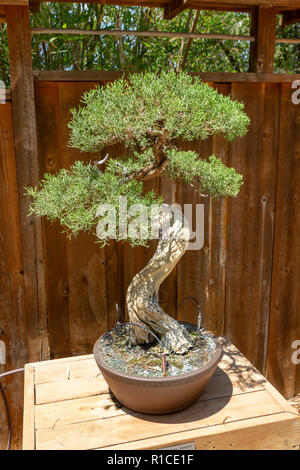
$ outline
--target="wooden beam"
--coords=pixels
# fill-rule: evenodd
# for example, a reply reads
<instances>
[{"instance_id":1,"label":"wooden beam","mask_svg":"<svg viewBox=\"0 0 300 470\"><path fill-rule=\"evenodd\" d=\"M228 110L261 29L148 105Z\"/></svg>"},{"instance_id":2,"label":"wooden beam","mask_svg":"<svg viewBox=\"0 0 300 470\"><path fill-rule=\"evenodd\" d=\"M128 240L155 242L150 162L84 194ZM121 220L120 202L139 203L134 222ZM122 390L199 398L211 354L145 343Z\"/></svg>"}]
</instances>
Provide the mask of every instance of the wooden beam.
<instances>
[{"instance_id":1,"label":"wooden beam","mask_svg":"<svg viewBox=\"0 0 300 470\"><path fill-rule=\"evenodd\" d=\"M29 215L29 198L24 195L24 186L38 185L39 177L36 125L34 88L33 84L32 65L31 36L28 6L6 6L8 43L10 66L13 121L15 140L16 167L17 175L19 204L20 210L22 273L24 277L25 316L28 334L28 353L24 354L30 362L33 358L40 360L48 356L48 346L46 314L43 249L41 220Z\"/></svg>"},{"instance_id":2,"label":"wooden beam","mask_svg":"<svg viewBox=\"0 0 300 470\"><path fill-rule=\"evenodd\" d=\"M5 23L6 21L5 12L5 8L4 6L0 6L0 23Z\"/></svg>"},{"instance_id":3,"label":"wooden beam","mask_svg":"<svg viewBox=\"0 0 300 470\"><path fill-rule=\"evenodd\" d=\"M252 13L251 35L255 37L255 41L250 45L250 57L249 70L250 72L269 73L273 73L275 45L276 25L276 11L273 7L259 6L254 9Z\"/></svg>"},{"instance_id":4,"label":"wooden beam","mask_svg":"<svg viewBox=\"0 0 300 470\"><path fill-rule=\"evenodd\" d=\"M41 34L54 35L60 34L65 35L101 36L112 36L116 37L125 36L148 37L159 37L182 38L186 38L190 40L195 39L210 39L223 40L244 41L255 42L255 36L245 36L225 34L203 33L196 33L194 30L196 26L195 21L191 32L181 32L159 31L147 31L125 30L112 30L108 29L98 30L87 30L78 28L74 29L60 28L31 28L31 35ZM300 38L280 38L275 39L275 43L288 43L295 44L300 43ZM196 13L195 20L197 20L199 13L199 9Z\"/></svg>"},{"instance_id":5,"label":"wooden beam","mask_svg":"<svg viewBox=\"0 0 300 470\"><path fill-rule=\"evenodd\" d=\"M187 4L188 0L170 0L167 6L164 7L164 20L170 20L174 18L185 9L187 8Z\"/></svg>"},{"instance_id":6,"label":"wooden beam","mask_svg":"<svg viewBox=\"0 0 300 470\"><path fill-rule=\"evenodd\" d=\"M254 73L240 73L218 72L196 72L190 74L193 76L198 76L207 82L222 83L291 83L296 80L300 80L300 74L290 74ZM77 71L44 71L37 70L33 71L34 80L52 82L50 81L73 82L93 82L112 81L131 74L123 71L99 71L95 70Z\"/></svg>"},{"instance_id":7,"label":"wooden beam","mask_svg":"<svg viewBox=\"0 0 300 470\"><path fill-rule=\"evenodd\" d=\"M272 7L273 6L281 10L299 8L299 0L188 0L188 6L185 8L196 8L203 9L241 11L259 5ZM69 0L52 0L55 2L89 3L98 3L110 5L136 5L154 7L160 6L165 7L167 6L168 0L83 0L79 1ZM6 3L10 0L0 0L1 3ZM14 0L18 2L22 0Z\"/></svg>"},{"instance_id":8,"label":"wooden beam","mask_svg":"<svg viewBox=\"0 0 300 470\"><path fill-rule=\"evenodd\" d=\"M292 11L287 11L283 12L283 14L281 24L283 27L289 25L294 24L298 22L300 22L300 9Z\"/></svg>"},{"instance_id":9,"label":"wooden beam","mask_svg":"<svg viewBox=\"0 0 300 470\"><path fill-rule=\"evenodd\" d=\"M6 5L4 6L13 5L19 5L24 6L28 5L29 1L30 0L0 0L0 5Z\"/></svg>"},{"instance_id":10,"label":"wooden beam","mask_svg":"<svg viewBox=\"0 0 300 470\"><path fill-rule=\"evenodd\" d=\"M291 9L295 8L299 8L299 0L218 0L190 0L189 4L198 5L205 10L206 6L222 8L225 7L237 7L241 8L246 7L261 6L282 8L282 9L286 8Z\"/></svg>"},{"instance_id":11,"label":"wooden beam","mask_svg":"<svg viewBox=\"0 0 300 470\"><path fill-rule=\"evenodd\" d=\"M32 28L31 33L34 34L44 34L55 35L59 34L68 35L83 35L90 36L88 35L103 36L116 36L114 37L125 36L150 37L159 37L182 38L205 39L235 40L238 41L254 41L254 36L247 36L223 34L204 33L182 32L158 31L147 31L125 30L112 30L108 29L98 30L87 30L76 28L77 29L41 28Z\"/></svg>"},{"instance_id":12,"label":"wooden beam","mask_svg":"<svg viewBox=\"0 0 300 470\"><path fill-rule=\"evenodd\" d=\"M219 0L186 0L187 5L182 9L186 8L205 9L237 11L249 10L250 8L258 5L278 8L281 11L286 10L291 10L299 8L299 0ZM61 2L84 3L95 3L113 5L130 6L134 5L152 7L163 7L168 9L167 1L161 0L83 0L85 1L71 0L53 0L53 2L61 3ZM29 5L29 0L0 0L0 5ZM175 1L182 2L185 0L172 0L175 6Z\"/></svg>"}]
</instances>

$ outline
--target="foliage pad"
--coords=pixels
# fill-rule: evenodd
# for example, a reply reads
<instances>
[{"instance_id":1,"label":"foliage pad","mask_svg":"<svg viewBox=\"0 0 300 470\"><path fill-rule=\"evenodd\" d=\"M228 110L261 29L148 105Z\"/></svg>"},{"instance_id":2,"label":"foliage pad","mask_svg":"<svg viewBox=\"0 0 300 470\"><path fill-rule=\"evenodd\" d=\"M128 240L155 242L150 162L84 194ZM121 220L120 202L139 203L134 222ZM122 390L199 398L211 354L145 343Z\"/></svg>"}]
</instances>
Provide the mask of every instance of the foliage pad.
<instances>
[{"instance_id":1,"label":"foliage pad","mask_svg":"<svg viewBox=\"0 0 300 470\"><path fill-rule=\"evenodd\" d=\"M80 230L92 230L100 219L97 214L98 204L110 204L118 210L119 196L128 196L128 205L140 203L150 209L151 204L160 204L163 200L151 192L143 195L143 181L166 172L172 178L177 178L193 185L195 189L213 197L226 196L237 196L242 182L242 177L233 168L229 168L213 155L207 161L192 151L182 151L177 148L178 138L189 141L196 139L204 139L216 134L221 134L229 141L246 133L249 119L243 111L243 104L220 94L214 89L200 80L185 73L165 72L160 74L150 73L132 75L128 80L122 79L85 93L82 100L83 105L72 111L73 118L69 124L71 130L70 145L83 151L98 152L112 144L123 143L124 153L117 158L107 160L105 171L101 171L91 163L76 162L69 170L62 170L55 176L46 174L39 188L27 188L27 194L32 197L31 212L39 216L46 216L51 220L58 219L68 232L76 235ZM150 234L145 234L144 240L130 240L135 244L143 244Z\"/></svg>"}]
</instances>

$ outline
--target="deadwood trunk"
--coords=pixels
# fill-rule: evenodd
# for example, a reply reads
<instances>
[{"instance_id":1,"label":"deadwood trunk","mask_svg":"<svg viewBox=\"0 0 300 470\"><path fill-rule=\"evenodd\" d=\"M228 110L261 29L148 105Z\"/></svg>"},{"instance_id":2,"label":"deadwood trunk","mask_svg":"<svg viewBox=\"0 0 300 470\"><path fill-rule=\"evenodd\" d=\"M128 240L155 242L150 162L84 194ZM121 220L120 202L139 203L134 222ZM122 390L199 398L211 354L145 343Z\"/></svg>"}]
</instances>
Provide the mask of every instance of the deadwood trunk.
<instances>
[{"instance_id":1,"label":"deadwood trunk","mask_svg":"<svg viewBox=\"0 0 300 470\"><path fill-rule=\"evenodd\" d=\"M129 320L130 322L139 324L149 329L157 335L159 335L166 351L183 354L192 346L189 335L184 327L166 313L160 307L158 298L159 288L164 279L169 275L187 249L190 231L189 230L187 221L180 210L165 205L164 210L159 216L159 221L161 229L161 236L155 253L143 270L138 273L133 279L129 285L126 298ZM152 336L142 329L137 327L132 327L132 331L131 340L133 344L139 344L153 342Z\"/></svg>"}]
</instances>

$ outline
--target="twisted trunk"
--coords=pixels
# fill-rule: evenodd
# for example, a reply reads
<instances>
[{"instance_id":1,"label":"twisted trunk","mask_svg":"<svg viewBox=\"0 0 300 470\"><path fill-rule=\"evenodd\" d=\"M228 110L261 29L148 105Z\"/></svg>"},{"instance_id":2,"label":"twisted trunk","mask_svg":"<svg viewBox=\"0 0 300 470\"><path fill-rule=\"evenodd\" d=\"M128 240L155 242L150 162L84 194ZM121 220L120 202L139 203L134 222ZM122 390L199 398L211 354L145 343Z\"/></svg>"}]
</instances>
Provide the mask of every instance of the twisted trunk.
<instances>
[{"instance_id":1,"label":"twisted trunk","mask_svg":"<svg viewBox=\"0 0 300 470\"><path fill-rule=\"evenodd\" d=\"M184 354L192 346L189 335L186 330L173 319L163 311L158 302L158 293L160 285L163 281L170 273L176 265L187 249L189 237L189 231L187 221L183 224L182 212L172 208L171 213L169 207L165 206L166 210L160 215L160 221L165 229L162 238L160 239L155 253L143 270L138 273L133 279L128 288L126 300L129 318L130 322L136 323L146 327L160 336L161 341L168 352L175 352L179 354ZM152 338L143 330L136 327L132 327L131 340L133 344L138 344L151 342Z\"/></svg>"}]
</instances>

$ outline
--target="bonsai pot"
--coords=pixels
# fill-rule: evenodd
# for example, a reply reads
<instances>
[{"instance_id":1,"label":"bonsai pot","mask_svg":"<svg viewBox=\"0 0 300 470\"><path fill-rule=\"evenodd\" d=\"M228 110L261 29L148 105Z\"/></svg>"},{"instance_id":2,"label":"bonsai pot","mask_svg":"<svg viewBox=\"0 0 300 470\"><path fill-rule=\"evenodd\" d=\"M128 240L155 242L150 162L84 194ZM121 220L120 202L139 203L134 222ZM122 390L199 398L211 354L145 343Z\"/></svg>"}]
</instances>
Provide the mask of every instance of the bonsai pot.
<instances>
[{"instance_id":1,"label":"bonsai pot","mask_svg":"<svg viewBox=\"0 0 300 470\"><path fill-rule=\"evenodd\" d=\"M119 402L126 407L135 411L147 414L165 414L181 410L193 404L199 397L214 373L223 353L222 347L218 341L214 339L216 345L216 349L213 356L203 367L191 372L179 375L155 377L145 377L135 376L123 373L109 366L100 358L99 349L99 344L104 334L95 343L93 351L96 362L101 372L111 391Z\"/></svg>"}]
</instances>

